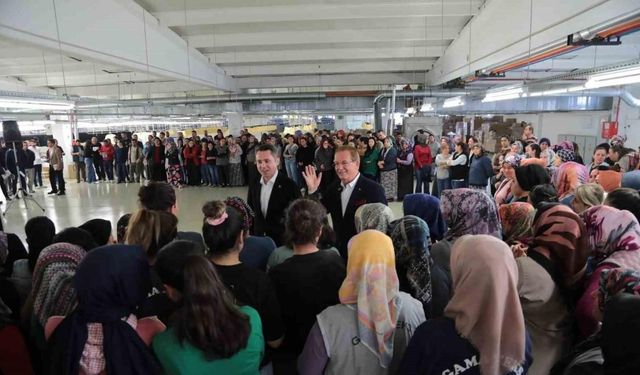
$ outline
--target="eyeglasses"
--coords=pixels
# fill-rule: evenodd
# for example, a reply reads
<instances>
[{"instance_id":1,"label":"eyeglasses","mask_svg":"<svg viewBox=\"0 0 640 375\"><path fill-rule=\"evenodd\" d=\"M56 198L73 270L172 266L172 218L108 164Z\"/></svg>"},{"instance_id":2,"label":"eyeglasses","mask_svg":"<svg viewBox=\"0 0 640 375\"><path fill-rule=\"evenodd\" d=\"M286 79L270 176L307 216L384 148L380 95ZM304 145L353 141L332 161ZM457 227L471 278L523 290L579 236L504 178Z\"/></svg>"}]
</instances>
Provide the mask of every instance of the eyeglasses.
<instances>
[{"instance_id":1,"label":"eyeglasses","mask_svg":"<svg viewBox=\"0 0 640 375\"><path fill-rule=\"evenodd\" d=\"M353 160L350 161L334 162L334 166L335 168L340 167L345 167L354 162Z\"/></svg>"}]
</instances>

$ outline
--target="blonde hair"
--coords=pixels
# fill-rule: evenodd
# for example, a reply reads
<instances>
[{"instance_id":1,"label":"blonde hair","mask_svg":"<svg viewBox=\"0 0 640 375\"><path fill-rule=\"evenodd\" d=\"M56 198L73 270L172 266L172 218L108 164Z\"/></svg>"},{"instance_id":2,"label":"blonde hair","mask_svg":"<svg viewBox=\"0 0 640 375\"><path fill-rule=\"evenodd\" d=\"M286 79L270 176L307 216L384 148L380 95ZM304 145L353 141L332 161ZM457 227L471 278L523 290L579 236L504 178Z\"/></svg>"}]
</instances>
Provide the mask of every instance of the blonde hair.
<instances>
[{"instance_id":1,"label":"blonde hair","mask_svg":"<svg viewBox=\"0 0 640 375\"><path fill-rule=\"evenodd\" d=\"M604 198L604 191L602 187L598 184L594 183L589 183L578 186L575 191L575 198L579 199L586 207L591 207L603 204Z\"/></svg>"},{"instance_id":2,"label":"blonde hair","mask_svg":"<svg viewBox=\"0 0 640 375\"><path fill-rule=\"evenodd\" d=\"M158 251L165 245L176 238L178 220L173 214L163 211L150 210L142 208L131 216L125 237L125 244L141 246L147 254L149 258L154 258Z\"/></svg>"}]
</instances>

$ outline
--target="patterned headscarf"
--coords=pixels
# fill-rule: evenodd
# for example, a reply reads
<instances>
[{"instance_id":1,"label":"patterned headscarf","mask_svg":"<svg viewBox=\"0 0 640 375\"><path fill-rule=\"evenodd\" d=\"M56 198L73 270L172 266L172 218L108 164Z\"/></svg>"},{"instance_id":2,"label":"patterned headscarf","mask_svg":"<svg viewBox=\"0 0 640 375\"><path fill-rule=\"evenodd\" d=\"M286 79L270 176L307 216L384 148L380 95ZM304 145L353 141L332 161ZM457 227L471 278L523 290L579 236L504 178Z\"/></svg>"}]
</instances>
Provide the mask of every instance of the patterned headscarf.
<instances>
[{"instance_id":1,"label":"patterned headscarf","mask_svg":"<svg viewBox=\"0 0 640 375\"><path fill-rule=\"evenodd\" d=\"M534 237L530 247L556 263L562 272L565 284L572 285L582 274L585 269L589 252L585 227L581 218L567 206L557 203L544 206L538 210L534 219L533 232Z\"/></svg>"},{"instance_id":2,"label":"patterned headscarf","mask_svg":"<svg viewBox=\"0 0 640 375\"><path fill-rule=\"evenodd\" d=\"M349 255L347 263L347 275L339 291L339 298L341 303L349 306L357 311L358 334L364 346L378 357L379 363L383 368L388 368L391 362L393 354L393 340L401 304L399 296L399 282L395 267L395 258L393 246L391 239L383 233L373 230L367 230L351 238L349 245Z\"/></svg>"},{"instance_id":3,"label":"patterned headscarf","mask_svg":"<svg viewBox=\"0 0 640 375\"><path fill-rule=\"evenodd\" d=\"M440 209L440 201L438 198L431 195L418 193L419 194L410 194L406 195L403 201L403 209L404 215L413 215L418 217L425 221L429 227L429 232L432 239L436 241L441 241L447 229L447 227Z\"/></svg>"},{"instance_id":4,"label":"patterned headscarf","mask_svg":"<svg viewBox=\"0 0 640 375\"><path fill-rule=\"evenodd\" d=\"M507 164L515 168L519 167L523 158L521 155L516 155L510 154L505 157L503 161L503 165Z\"/></svg>"},{"instance_id":5,"label":"patterned headscarf","mask_svg":"<svg viewBox=\"0 0 640 375\"><path fill-rule=\"evenodd\" d=\"M607 302L614 296L620 293L625 293L629 294L640 295L640 271L633 269L619 268L604 270L600 275L598 298L599 307L603 312Z\"/></svg>"},{"instance_id":6,"label":"patterned headscarf","mask_svg":"<svg viewBox=\"0 0 640 375\"><path fill-rule=\"evenodd\" d=\"M577 187L588 182L589 176L588 168L576 162L569 161L562 164L558 167L553 176L553 184L557 191L559 201L570 195L574 194Z\"/></svg>"},{"instance_id":7,"label":"patterned headscarf","mask_svg":"<svg viewBox=\"0 0 640 375\"><path fill-rule=\"evenodd\" d=\"M524 319L517 288L518 274L516 262L508 246L494 237L483 235L461 237L453 246L451 252L451 268L454 293L445 310L445 316L454 320L457 332L468 340L480 353L480 369L483 374L506 374L517 368L525 360L525 347L526 335Z\"/></svg>"},{"instance_id":8,"label":"patterned headscarf","mask_svg":"<svg viewBox=\"0 0 640 375\"><path fill-rule=\"evenodd\" d=\"M612 146L623 146L627 139L627 136L625 135L617 135L610 139L609 144Z\"/></svg>"},{"instance_id":9,"label":"patterned headscarf","mask_svg":"<svg viewBox=\"0 0 640 375\"><path fill-rule=\"evenodd\" d=\"M223 202L228 206L232 207L239 211L242 216L243 226L243 230L247 231L251 229L253 225L255 214L250 206L242 199L238 197L234 196L235 197L229 197Z\"/></svg>"},{"instance_id":10,"label":"patterned headscarf","mask_svg":"<svg viewBox=\"0 0 640 375\"><path fill-rule=\"evenodd\" d=\"M371 203L360 206L356 211L354 217L356 232L359 233L365 230L372 229L377 230L386 234L389 223L395 219L392 210L387 205L380 203Z\"/></svg>"},{"instance_id":11,"label":"patterned headscarf","mask_svg":"<svg viewBox=\"0 0 640 375\"><path fill-rule=\"evenodd\" d=\"M44 327L48 318L56 315L65 316L72 312L77 303L76 294L73 284L73 277L79 264L86 254L85 250L78 246L67 243L55 243L43 249L34 268L32 282L33 312L38 322Z\"/></svg>"},{"instance_id":12,"label":"patterned headscarf","mask_svg":"<svg viewBox=\"0 0 640 375\"><path fill-rule=\"evenodd\" d=\"M445 236L445 239L452 241L464 235L471 234L487 234L495 237L501 239L501 227L495 202L484 192L479 190L464 188L459 189L446 190L441 193L441 209L444 217L449 227L449 229Z\"/></svg>"},{"instance_id":13,"label":"patterned headscarf","mask_svg":"<svg viewBox=\"0 0 640 375\"><path fill-rule=\"evenodd\" d=\"M562 141L554 147L555 151L558 152L559 150L563 150L574 151L574 146L572 142L568 141Z\"/></svg>"},{"instance_id":14,"label":"patterned headscarf","mask_svg":"<svg viewBox=\"0 0 640 375\"><path fill-rule=\"evenodd\" d=\"M571 161L576 161L576 157L575 153L571 150L563 149L561 149L557 151L556 155L561 159L563 163Z\"/></svg>"},{"instance_id":15,"label":"patterned headscarf","mask_svg":"<svg viewBox=\"0 0 640 375\"><path fill-rule=\"evenodd\" d=\"M407 280L411 287L411 295L415 298L426 304L430 304L432 297L432 293L430 263L430 242L429 229L426 223L418 217L409 215L391 223L389 229L389 235L392 240L395 252L396 260L396 266L399 273L404 272Z\"/></svg>"},{"instance_id":16,"label":"patterned headscarf","mask_svg":"<svg viewBox=\"0 0 640 375\"><path fill-rule=\"evenodd\" d=\"M627 211L608 206L602 205L591 207L581 214L584 220L589 243L594 260L597 264L604 262L615 264L616 266L636 269L640 269L640 233L640 225L634 215Z\"/></svg>"},{"instance_id":17,"label":"patterned headscarf","mask_svg":"<svg viewBox=\"0 0 640 375\"><path fill-rule=\"evenodd\" d=\"M514 203L502 205L498 209L503 231L503 240L509 245L513 245L519 242L527 243L532 236L532 227L535 210L531 204L523 202L514 202Z\"/></svg>"}]
</instances>

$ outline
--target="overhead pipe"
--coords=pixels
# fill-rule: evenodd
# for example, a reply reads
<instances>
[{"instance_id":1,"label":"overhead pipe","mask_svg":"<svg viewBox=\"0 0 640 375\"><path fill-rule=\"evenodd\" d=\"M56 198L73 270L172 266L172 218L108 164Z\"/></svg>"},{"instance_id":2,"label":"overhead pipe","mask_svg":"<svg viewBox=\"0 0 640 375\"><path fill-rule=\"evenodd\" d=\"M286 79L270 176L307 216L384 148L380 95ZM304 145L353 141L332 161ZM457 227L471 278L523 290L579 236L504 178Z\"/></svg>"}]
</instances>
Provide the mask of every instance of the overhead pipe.
<instances>
[{"instance_id":1,"label":"overhead pipe","mask_svg":"<svg viewBox=\"0 0 640 375\"><path fill-rule=\"evenodd\" d=\"M628 105L635 108L640 108L640 99L637 98L626 89L586 89L582 91L577 91L569 93L564 93L553 95L556 96L582 96L605 97L618 97L624 102Z\"/></svg>"},{"instance_id":2,"label":"overhead pipe","mask_svg":"<svg viewBox=\"0 0 640 375\"><path fill-rule=\"evenodd\" d=\"M616 18L591 28L573 34L575 40L583 40L592 38L594 36L605 38L615 36L621 36L636 31L640 30L640 10L629 14ZM496 67L487 69L493 74L502 73L553 58L585 47L576 45L566 45L566 38L550 44L549 45L539 48L537 53Z\"/></svg>"}]
</instances>

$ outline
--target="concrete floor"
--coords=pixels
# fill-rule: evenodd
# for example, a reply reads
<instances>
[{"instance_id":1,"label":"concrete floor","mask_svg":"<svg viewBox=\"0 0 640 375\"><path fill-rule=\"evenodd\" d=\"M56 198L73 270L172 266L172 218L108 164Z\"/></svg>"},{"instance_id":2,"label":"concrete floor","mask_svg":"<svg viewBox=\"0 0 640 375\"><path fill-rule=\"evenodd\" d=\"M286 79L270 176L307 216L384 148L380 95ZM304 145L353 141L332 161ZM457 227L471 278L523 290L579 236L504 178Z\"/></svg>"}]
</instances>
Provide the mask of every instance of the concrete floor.
<instances>
[{"instance_id":1,"label":"concrete floor","mask_svg":"<svg viewBox=\"0 0 640 375\"><path fill-rule=\"evenodd\" d=\"M45 209L44 215L48 216L55 224L58 231L71 226L77 226L92 218L103 218L111 221L115 237L115 224L122 215L133 212L138 208L137 195L139 184L119 184L105 183L95 184L77 183L73 181L67 184L66 196L47 196L48 188L37 189L33 196ZM201 231L203 216L201 212L202 205L208 200L220 200L230 196L238 196L246 200L247 187L238 188L186 187L177 191L179 226L180 230ZM24 225L29 218L43 214L33 202L27 202L28 210L21 201L11 205L3 219L3 224L6 232L15 233L24 240ZM390 206L397 218L402 215L402 204L397 202L391 202ZM1 208L4 213L7 206L5 199L0 195L0 199L4 202Z\"/></svg>"}]
</instances>

